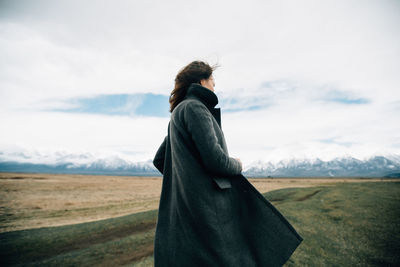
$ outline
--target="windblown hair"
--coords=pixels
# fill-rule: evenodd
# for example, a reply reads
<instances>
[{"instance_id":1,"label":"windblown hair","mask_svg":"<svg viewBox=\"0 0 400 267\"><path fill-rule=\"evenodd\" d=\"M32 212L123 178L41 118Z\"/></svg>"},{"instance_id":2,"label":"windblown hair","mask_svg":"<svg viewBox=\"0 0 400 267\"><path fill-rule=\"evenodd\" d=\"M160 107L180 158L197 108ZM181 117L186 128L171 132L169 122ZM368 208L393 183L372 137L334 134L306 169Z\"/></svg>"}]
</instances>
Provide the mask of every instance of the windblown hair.
<instances>
[{"instance_id":1,"label":"windblown hair","mask_svg":"<svg viewBox=\"0 0 400 267\"><path fill-rule=\"evenodd\" d=\"M217 64L212 66L205 62L201 61L194 61L189 64L181 69L177 75L175 79L175 86L171 93L169 98L170 108L171 114L174 109L184 98L190 85L193 83L199 83L200 85L200 80L205 79L209 79L213 72L218 66Z\"/></svg>"}]
</instances>

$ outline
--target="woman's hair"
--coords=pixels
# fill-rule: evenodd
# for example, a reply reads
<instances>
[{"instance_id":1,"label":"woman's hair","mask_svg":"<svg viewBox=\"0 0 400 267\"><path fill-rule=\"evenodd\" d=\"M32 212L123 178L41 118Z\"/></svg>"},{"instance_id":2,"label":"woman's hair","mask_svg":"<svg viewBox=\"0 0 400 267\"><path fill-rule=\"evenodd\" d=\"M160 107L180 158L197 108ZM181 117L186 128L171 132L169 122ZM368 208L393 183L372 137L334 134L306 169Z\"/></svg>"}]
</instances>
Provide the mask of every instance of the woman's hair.
<instances>
[{"instance_id":1,"label":"woman's hair","mask_svg":"<svg viewBox=\"0 0 400 267\"><path fill-rule=\"evenodd\" d=\"M175 79L175 86L171 93L169 98L170 108L171 114L174 109L184 98L187 92L187 90L192 83L199 83L200 85L200 80L205 79L209 79L213 72L218 66L218 64L211 66L205 62L201 61L194 61L189 64L181 69L177 75Z\"/></svg>"}]
</instances>

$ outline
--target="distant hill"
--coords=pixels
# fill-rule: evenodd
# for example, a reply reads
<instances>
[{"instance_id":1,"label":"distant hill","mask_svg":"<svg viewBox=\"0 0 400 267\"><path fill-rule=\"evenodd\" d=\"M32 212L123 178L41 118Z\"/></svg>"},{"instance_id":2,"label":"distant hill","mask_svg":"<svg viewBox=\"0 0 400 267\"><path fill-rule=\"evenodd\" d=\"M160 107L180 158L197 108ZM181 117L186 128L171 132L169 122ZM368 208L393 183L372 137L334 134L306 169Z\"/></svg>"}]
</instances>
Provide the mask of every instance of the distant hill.
<instances>
[{"instance_id":1,"label":"distant hill","mask_svg":"<svg viewBox=\"0 0 400 267\"><path fill-rule=\"evenodd\" d=\"M375 156L365 160L361 160L351 157L346 157L336 158L329 161L325 161L318 159L294 159L282 160L276 163L258 161L246 166L243 172L244 176L261 177L345 177L399 177L400 171L400 156ZM88 174L111 175L156 176L161 174L153 165L151 160L139 162L131 162L118 157L96 159L82 163L78 163L70 158L66 157L56 163L50 164L42 164L25 162L9 161L0 161L0 172L22 172L45 173Z\"/></svg>"},{"instance_id":2,"label":"distant hill","mask_svg":"<svg viewBox=\"0 0 400 267\"><path fill-rule=\"evenodd\" d=\"M131 163L125 162L123 164L115 165L110 165L101 160L88 164L78 165L74 163L43 164L42 164L11 162L0 162L0 172L18 172L41 173L51 173L74 174L82 174L105 175L149 176L155 176L160 175L159 171L148 162Z\"/></svg>"},{"instance_id":3,"label":"distant hill","mask_svg":"<svg viewBox=\"0 0 400 267\"><path fill-rule=\"evenodd\" d=\"M400 173L392 173L387 175L386 174L385 178L400 178Z\"/></svg>"},{"instance_id":4,"label":"distant hill","mask_svg":"<svg viewBox=\"0 0 400 267\"><path fill-rule=\"evenodd\" d=\"M245 170L245 173L250 176L294 177L345 177L381 177L390 176L396 173L400 173L400 161L398 157L393 157L375 156L365 160L361 160L351 157L344 157L338 158L328 161L323 161L319 159L308 159L296 160L298 159L283 160L273 164L269 162L258 162L254 163Z\"/></svg>"}]
</instances>

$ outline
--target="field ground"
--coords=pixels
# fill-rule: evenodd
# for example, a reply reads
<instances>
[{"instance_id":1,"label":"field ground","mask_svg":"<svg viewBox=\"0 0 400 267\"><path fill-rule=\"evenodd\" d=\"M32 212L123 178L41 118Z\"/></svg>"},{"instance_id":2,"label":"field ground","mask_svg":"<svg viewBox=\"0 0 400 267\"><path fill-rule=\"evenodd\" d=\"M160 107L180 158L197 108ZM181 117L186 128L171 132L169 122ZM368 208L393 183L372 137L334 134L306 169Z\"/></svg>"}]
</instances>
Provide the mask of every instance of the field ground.
<instances>
[{"instance_id":1,"label":"field ground","mask_svg":"<svg viewBox=\"0 0 400 267\"><path fill-rule=\"evenodd\" d=\"M7 173L0 173L0 233L10 231L81 223L116 217L149 210L158 209L159 199L161 191L162 177L108 176L85 175L41 174ZM381 179L327 178L248 178L251 183L262 193L284 188L294 188L327 185L338 183L363 181L368 182L381 181Z\"/></svg>"},{"instance_id":2,"label":"field ground","mask_svg":"<svg viewBox=\"0 0 400 267\"><path fill-rule=\"evenodd\" d=\"M304 239L285 266L400 266L400 181L339 182L309 187L293 187L277 189L263 194L289 221ZM153 245L156 221L158 210L154 209L128 215L91 222L61 226L6 232L0 233L0 266L133 266L153 266Z\"/></svg>"}]
</instances>

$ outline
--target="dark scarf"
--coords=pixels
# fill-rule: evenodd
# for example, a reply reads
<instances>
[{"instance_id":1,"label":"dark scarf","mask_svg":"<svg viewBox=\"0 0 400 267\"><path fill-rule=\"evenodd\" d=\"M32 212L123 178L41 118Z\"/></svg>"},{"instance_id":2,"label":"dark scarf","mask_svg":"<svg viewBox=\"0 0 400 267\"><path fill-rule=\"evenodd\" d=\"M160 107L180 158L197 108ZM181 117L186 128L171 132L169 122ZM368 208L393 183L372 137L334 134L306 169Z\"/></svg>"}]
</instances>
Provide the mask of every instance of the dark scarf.
<instances>
[{"instance_id":1,"label":"dark scarf","mask_svg":"<svg viewBox=\"0 0 400 267\"><path fill-rule=\"evenodd\" d=\"M215 107L218 103L218 98L216 94L214 92L207 88L197 83L192 83L189 87L186 94L185 99L188 98L195 98L201 101L210 111L218 123L221 129L221 117L220 108L215 108Z\"/></svg>"}]
</instances>

